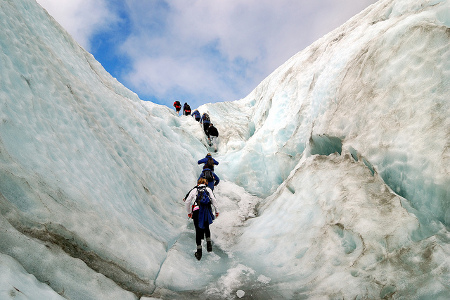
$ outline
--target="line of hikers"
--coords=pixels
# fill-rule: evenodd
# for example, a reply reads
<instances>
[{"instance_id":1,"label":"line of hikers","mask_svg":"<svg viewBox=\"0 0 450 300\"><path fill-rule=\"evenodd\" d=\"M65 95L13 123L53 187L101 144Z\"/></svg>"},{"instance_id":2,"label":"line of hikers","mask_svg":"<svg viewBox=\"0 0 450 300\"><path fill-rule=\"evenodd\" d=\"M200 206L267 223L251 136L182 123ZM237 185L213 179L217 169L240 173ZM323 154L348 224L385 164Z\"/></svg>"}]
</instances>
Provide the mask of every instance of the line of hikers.
<instances>
[{"instance_id":1,"label":"line of hikers","mask_svg":"<svg viewBox=\"0 0 450 300\"><path fill-rule=\"evenodd\" d=\"M212 247L211 234L209 225L212 224L214 219L219 216L219 213L217 201L213 192L215 186L219 185L220 179L214 172L214 166L220 164L208 153L205 158L199 160L198 165L203 164L203 169L197 181L197 185L188 192L183 200L185 203L185 207L189 218L192 218L194 223L196 235L196 242L197 248L194 255L199 261L202 257L202 240L206 238L206 247L208 252L212 252ZM215 215L214 213L212 208L214 208Z\"/></svg>"},{"instance_id":2,"label":"line of hikers","mask_svg":"<svg viewBox=\"0 0 450 300\"><path fill-rule=\"evenodd\" d=\"M211 121L208 113L203 113L201 116L200 111L196 110L191 114L191 109L188 103L185 102L183 106L183 115L188 116L190 115L194 117L196 121L203 125L204 132L208 139L208 144L210 147L214 146L214 150L217 151L217 141L219 134L217 129ZM175 108L178 116L181 109L181 104L177 99L173 105Z\"/></svg>"},{"instance_id":3,"label":"line of hikers","mask_svg":"<svg viewBox=\"0 0 450 300\"><path fill-rule=\"evenodd\" d=\"M183 106L183 110L182 115L189 116L191 115L191 109L189 104L185 102ZM181 110L181 106L182 108L180 101L179 102L178 100L174 102L173 105L174 106L178 116Z\"/></svg>"}]
</instances>

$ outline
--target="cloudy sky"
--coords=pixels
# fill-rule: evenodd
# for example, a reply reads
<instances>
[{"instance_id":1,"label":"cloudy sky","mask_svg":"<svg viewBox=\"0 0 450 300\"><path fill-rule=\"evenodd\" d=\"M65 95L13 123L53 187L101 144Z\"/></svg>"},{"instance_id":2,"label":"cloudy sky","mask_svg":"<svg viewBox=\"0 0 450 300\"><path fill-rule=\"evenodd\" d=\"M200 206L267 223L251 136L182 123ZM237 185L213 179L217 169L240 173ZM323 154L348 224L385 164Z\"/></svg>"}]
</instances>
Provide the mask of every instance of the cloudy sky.
<instances>
[{"instance_id":1,"label":"cloudy sky","mask_svg":"<svg viewBox=\"0 0 450 300\"><path fill-rule=\"evenodd\" d=\"M193 109L204 103L236 100L245 97L267 76L292 56L337 27L376 1L370 0L178 0L37 0L74 38L102 64L109 73L134 92L143 100L148 100L171 107L174 100L190 103Z\"/></svg>"}]
</instances>

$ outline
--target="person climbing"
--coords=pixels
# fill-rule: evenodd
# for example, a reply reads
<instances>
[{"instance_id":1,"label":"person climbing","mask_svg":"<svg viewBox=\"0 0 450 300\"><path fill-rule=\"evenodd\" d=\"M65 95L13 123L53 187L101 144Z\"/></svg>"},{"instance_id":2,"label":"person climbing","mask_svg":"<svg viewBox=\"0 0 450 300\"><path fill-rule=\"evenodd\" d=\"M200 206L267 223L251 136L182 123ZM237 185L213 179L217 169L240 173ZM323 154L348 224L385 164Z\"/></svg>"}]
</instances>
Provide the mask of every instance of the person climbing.
<instances>
[{"instance_id":1,"label":"person climbing","mask_svg":"<svg viewBox=\"0 0 450 300\"><path fill-rule=\"evenodd\" d=\"M178 100L174 102L173 105L175 108L178 115L179 115L179 113L181 109L181 104Z\"/></svg>"},{"instance_id":2,"label":"person climbing","mask_svg":"<svg viewBox=\"0 0 450 300\"><path fill-rule=\"evenodd\" d=\"M201 124L203 124L203 128L206 135L208 128L210 124L210 118L208 114L206 113L205 112L202 116L201 120Z\"/></svg>"},{"instance_id":3,"label":"person climbing","mask_svg":"<svg viewBox=\"0 0 450 300\"><path fill-rule=\"evenodd\" d=\"M205 157L205 158L199 160L198 163L199 164L204 164L203 167L203 169L207 168L213 171L214 173L214 166L219 164L219 162L214 159L210 153L206 153L208 154ZM185 196L183 199L183 202L186 201L187 197L192 190L192 188ZM195 186L193 189L196 188Z\"/></svg>"},{"instance_id":4,"label":"person climbing","mask_svg":"<svg viewBox=\"0 0 450 300\"><path fill-rule=\"evenodd\" d=\"M198 123L199 121L200 123L201 117L200 112L197 110L195 110L192 114L192 115Z\"/></svg>"},{"instance_id":5,"label":"person climbing","mask_svg":"<svg viewBox=\"0 0 450 300\"><path fill-rule=\"evenodd\" d=\"M185 207L188 213L188 217L193 219L196 233L196 242L197 248L195 254L194 254L198 261L202 259L202 240L204 236L206 237L207 249L208 252L212 252L212 247L211 234L209 225L213 223L214 216L211 205L214 207L215 215L216 219L219 215L217 201L211 189L206 186L207 182L206 178L200 178L197 183L197 186L191 190L185 202Z\"/></svg>"},{"instance_id":6,"label":"person climbing","mask_svg":"<svg viewBox=\"0 0 450 300\"><path fill-rule=\"evenodd\" d=\"M214 123L210 123L210 125L207 131L207 136L209 140L209 145L210 147L214 145L215 145L217 139L219 135L217 128L212 124ZM217 151L217 147L215 147L216 152Z\"/></svg>"},{"instance_id":7,"label":"person climbing","mask_svg":"<svg viewBox=\"0 0 450 300\"><path fill-rule=\"evenodd\" d=\"M190 116L191 112L191 109L188 103L184 103L183 110L183 114L186 116Z\"/></svg>"},{"instance_id":8,"label":"person climbing","mask_svg":"<svg viewBox=\"0 0 450 300\"><path fill-rule=\"evenodd\" d=\"M209 188L213 191L215 186L219 185L220 179L210 168L206 167L204 167L199 177L200 180L200 178L204 178L207 180L207 184Z\"/></svg>"},{"instance_id":9,"label":"person climbing","mask_svg":"<svg viewBox=\"0 0 450 300\"><path fill-rule=\"evenodd\" d=\"M199 164L204 164L203 169L208 168L214 172L214 166L219 164L219 162L214 159L210 153L206 153L208 154L205 157L205 158L199 160L198 163Z\"/></svg>"}]
</instances>

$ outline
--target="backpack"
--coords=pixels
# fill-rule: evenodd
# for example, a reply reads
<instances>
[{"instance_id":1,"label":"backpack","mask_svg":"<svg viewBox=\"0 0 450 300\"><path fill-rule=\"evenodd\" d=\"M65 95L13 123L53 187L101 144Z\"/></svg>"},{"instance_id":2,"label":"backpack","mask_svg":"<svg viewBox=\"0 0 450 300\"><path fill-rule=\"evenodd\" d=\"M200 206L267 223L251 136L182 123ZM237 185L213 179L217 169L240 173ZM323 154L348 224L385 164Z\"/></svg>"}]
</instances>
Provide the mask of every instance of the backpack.
<instances>
[{"instance_id":1,"label":"backpack","mask_svg":"<svg viewBox=\"0 0 450 300\"><path fill-rule=\"evenodd\" d=\"M179 101L175 101L174 104L174 106L178 108L179 107L181 107L181 105Z\"/></svg>"},{"instance_id":2,"label":"backpack","mask_svg":"<svg viewBox=\"0 0 450 300\"><path fill-rule=\"evenodd\" d=\"M187 103L184 110L186 110L184 111L190 113L191 111L191 109L189 105Z\"/></svg>"},{"instance_id":3,"label":"backpack","mask_svg":"<svg viewBox=\"0 0 450 300\"><path fill-rule=\"evenodd\" d=\"M206 112L203 116L203 119L206 121L210 121L210 118L208 114Z\"/></svg>"},{"instance_id":4,"label":"backpack","mask_svg":"<svg viewBox=\"0 0 450 300\"><path fill-rule=\"evenodd\" d=\"M198 191L196 201L199 206L205 206L210 204L211 203L208 191L207 192L206 187L200 187L202 188L198 188Z\"/></svg>"},{"instance_id":5,"label":"backpack","mask_svg":"<svg viewBox=\"0 0 450 300\"><path fill-rule=\"evenodd\" d=\"M209 181L207 182L213 182L214 180L213 174L211 170L205 170L203 172L203 176L201 176Z\"/></svg>"}]
</instances>

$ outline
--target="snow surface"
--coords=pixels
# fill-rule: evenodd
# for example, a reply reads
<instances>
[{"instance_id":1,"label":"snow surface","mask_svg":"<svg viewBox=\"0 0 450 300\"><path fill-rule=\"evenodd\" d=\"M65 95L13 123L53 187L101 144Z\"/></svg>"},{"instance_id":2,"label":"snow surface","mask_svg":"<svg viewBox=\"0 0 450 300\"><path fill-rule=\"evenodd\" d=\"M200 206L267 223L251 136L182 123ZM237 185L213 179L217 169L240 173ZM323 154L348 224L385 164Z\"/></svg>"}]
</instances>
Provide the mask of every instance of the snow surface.
<instances>
[{"instance_id":1,"label":"snow surface","mask_svg":"<svg viewBox=\"0 0 450 300\"><path fill-rule=\"evenodd\" d=\"M449 106L450 50L449 45L450 3L444 0L381 0L287 61L242 100L203 105L198 110L209 113L220 134L216 172L222 180L214 191L220 203L220 216L212 226L213 251L198 261L194 258L195 236L193 225L184 212L182 198L193 187L201 169L196 162L209 151L201 126L190 117L178 117L172 109L143 101L109 75L95 59L83 49L33 0L0 1L0 165L0 299L241 299L450 299L450 175L450 133Z\"/></svg>"}]
</instances>

